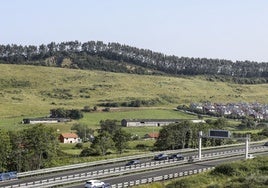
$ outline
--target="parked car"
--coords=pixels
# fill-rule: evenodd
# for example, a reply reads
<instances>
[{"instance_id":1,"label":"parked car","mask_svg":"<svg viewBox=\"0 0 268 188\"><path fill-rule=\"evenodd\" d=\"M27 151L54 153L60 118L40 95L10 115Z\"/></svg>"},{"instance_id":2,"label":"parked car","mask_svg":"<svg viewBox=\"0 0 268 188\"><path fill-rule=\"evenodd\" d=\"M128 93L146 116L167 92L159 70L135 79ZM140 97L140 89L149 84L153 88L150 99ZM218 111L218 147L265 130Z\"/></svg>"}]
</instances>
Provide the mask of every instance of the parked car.
<instances>
[{"instance_id":1,"label":"parked car","mask_svg":"<svg viewBox=\"0 0 268 188\"><path fill-rule=\"evenodd\" d=\"M127 163L126 162L126 166L128 166L140 164L140 160L132 160Z\"/></svg>"},{"instance_id":2,"label":"parked car","mask_svg":"<svg viewBox=\"0 0 268 188\"><path fill-rule=\"evenodd\" d=\"M168 155L162 153L160 154L159 154L155 156L154 155L154 160L167 160L168 159Z\"/></svg>"},{"instance_id":3,"label":"parked car","mask_svg":"<svg viewBox=\"0 0 268 188\"><path fill-rule=\"evenodd\" d=\"M169 157L169 159L175 159L180 160L184 160L184 157L180 154L171 154Z\"/></svg>"},{"instance_id":4,"label":"parked car","mask_svg":"<svg viewBox=\"0 0 268 188\"><path fill-rule=\"evenodd\" d=\"M105 187L105 183L99 180L88 180L85 184L85 188L104 188Z\"/></svg>"},{"instance_id":5,"label":"parked car","mask_svg":"<svg viewBox=\"0 0 268 188\"><path fill-rule=\"evenodd\" d=\"M268 142L266 142L265 141L264 146L268 146Z\"/></svg>"}]
</instances>

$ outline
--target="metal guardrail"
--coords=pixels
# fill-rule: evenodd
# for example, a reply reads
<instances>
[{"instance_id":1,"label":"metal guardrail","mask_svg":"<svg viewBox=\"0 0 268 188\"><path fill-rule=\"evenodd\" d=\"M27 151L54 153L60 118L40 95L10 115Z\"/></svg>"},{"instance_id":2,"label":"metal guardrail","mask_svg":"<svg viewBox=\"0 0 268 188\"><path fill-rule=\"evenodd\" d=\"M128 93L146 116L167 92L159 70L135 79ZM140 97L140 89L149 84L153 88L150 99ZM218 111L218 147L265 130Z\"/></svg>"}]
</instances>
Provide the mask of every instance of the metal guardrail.
<instances>
[{"instance_id":1,"label":"metal guardrail","mask_svg":"<svg viewBox=\"0 0 268 188\"><path fill-rule=\"evenodd\" d=\"M82 163L70 165L63 166L50 168L41 169L32 171L22 172L17 174L18 178L30 176L34 176L44 174L62 171L69 170L77 169L82 168L93 166L103 165L106 164L119 162L124 161L126 161L139 158L147 158L152 157L160 152L152 152L146 154L130 156L123 157L110 159L105 160L101 160L92 162ZM168 154L179 152L182 153L196 151L196 149L183 149L181 150L169 150L164 152Z\"/></svg>"},{"instance_id":2,"label":"metal guardrail","mask_svg":"<svg viewBox=\"0 0 268 188\"><path fill-rule=\"evenodd\" d=\"M71 165L67 165L58 167L48 168L31 171L23 172L18 173L17 176L18 178L30 176L34 176L44 174L50 173L76 169L88 167L93 166L101 165L118 162L132 160L132 159L143 158L147 158L152 157L160 152L152 152L150 153L144 154L131 156L116 158L112 159L102 160L91 162L75 164ZM198 149L192 149L186 148L188 149L174 150L170 150L164 152L167 154L178 153L183 153L195 151ZM234 147L244 145L243 143L239 144L236 144L219 146L215 147L208 147L202 149L204 150L208 150L217 148ZM262 143L264 142L262 141L258 142L251 142L251 144L255 144Z\"/></svg>"},{"instance_id":3,"label":"metal guardrail","mask_svg":"<svg viewBox=\"0 0 268 188\"><path fill-rule=\"evenodd\" d=\"M206 172L206 171L214 169L214 167L207 167L209 168L204 168L193 170L186 171L178 173L171 174L167 174L162 176L158 176L154 177L141 179L133 181L125 182L117 184L114 184L110 186L113 188L120 188L133 186L137 186L142 184L146 184L156 182L163 181L171 179L177 178L194 174L203 173L201 172Z\"/></svg>"},{"instance_id":4,"label":"metal guardrail","mask_svg":"<svg viewBox=\"0 0 268 188\"><path fill-rule=\"evenodd\" d=\"M149 169L154 169L182 164L188 163L187 162L187 158L181 161L175 160L153 161L152 162L144 163L133 166L125 166L102 170L89 172L88 173L76 174L67 176L59 177L48 179L20 184L9 186L3 187L5 188L26 187L28 188L43 187L43 188L66 184L82 182L87 180L90 179L98 178L102 178L120 175L130 173L136 172L145 171ZM204 159L202 161L221 158L229 156L235 156L240 155L246 150L244 149L238 149L229 151L221 152L216 152L208 154L203 155ZM255 152L268 151L268 147L262 147L257 147L250 150L251 152ZM193 156L196 161L197 157L198 156Z\"/></svg>"}]
</instances>

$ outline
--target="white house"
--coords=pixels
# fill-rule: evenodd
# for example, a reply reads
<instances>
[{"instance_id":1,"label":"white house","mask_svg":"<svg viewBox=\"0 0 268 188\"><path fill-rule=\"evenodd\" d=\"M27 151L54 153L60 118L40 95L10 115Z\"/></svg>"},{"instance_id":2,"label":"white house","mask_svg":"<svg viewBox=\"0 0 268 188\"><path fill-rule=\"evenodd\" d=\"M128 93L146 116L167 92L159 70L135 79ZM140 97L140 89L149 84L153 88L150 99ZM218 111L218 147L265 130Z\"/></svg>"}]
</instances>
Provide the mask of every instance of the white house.
<instances>
[{"instance_id":1,"label":"white house","mask_svg":"<svg viewBox=\"0 0 268 188\"><path fill-rule=\"evenodd\" d=\"M60 142L63 143L81 143L82 141L78 136L76 133L62 133L59 137Z\"/></svg>"}]
</instances>

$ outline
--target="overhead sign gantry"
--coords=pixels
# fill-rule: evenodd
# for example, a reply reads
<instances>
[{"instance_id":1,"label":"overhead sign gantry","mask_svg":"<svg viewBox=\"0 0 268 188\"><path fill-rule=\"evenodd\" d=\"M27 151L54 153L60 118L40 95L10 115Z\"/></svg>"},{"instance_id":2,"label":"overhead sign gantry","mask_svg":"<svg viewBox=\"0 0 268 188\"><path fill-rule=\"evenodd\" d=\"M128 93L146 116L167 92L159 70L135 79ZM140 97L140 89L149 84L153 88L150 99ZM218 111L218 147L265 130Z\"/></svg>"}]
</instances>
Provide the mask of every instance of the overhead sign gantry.
<instances>
[{"instance_id":1,"label":"overhead sign gantry","mask_svg":"<svg viewBox=\"0 0 268 188\"><path fill-rule=\"evenodd\" d=\"M202 138L215 138L226 139L230 139L231 137L231 132L227 130L209 130L208 135L209 136L204 136L201 130L199 133L199 139L198 144L199 142L198 151L198 157L200 161L202 156L201 154ZM245 140L245 158L247 159L249 155L248 154L249 147L250 135L248 135L244 138L239 138Z\"/></svg>"}]
</instances>

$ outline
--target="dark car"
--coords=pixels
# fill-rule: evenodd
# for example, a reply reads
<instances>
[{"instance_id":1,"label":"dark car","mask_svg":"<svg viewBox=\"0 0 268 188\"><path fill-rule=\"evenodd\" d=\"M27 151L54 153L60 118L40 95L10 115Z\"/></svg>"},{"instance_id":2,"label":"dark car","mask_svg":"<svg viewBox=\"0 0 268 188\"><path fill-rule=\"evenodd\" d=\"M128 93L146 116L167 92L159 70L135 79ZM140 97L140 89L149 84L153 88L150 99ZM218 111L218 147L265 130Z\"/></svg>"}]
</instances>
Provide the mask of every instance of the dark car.
<instances>
[{"instance_id":1,"label":"dark car","mask_svg":"<svg viewBox=\"0 0 268 188\"><path fill-rule=\"evenodd\" d=\"M17 172L15 171L10 172L0 173L0 181L10 180L13 179L17 179Z\"/></svg>"},{"instance_id":2,"label":"dark car","mask_svg":"<svg viewBox=\"0 0 268 188\"><path fill-rule=\"evenodd\" d=\"M180 160L184 160L184 157L180 154L173 154L169 156L169 159L175 159Z\"/></svg>"},{"instance_id":3,"label":"dark car","mask_svg":"<svg viewBox=\"0 0 268 188\"><path fill-rule=\"evenodd\" d=\"M268 146L268 142L266 142L265 141L264 146Z\"/></svg>"},{"instance_id":4,"label":"dark car","mask_svg":"<svg viewBox=\"0 0 268 188\"><path fill-rule=\"evenodd\" d=\"M132 160L130 161L125 165L128 166L140 164L140 161L138 160Z\"/></svg>"},{"instance_id":5,"label":"dark car","mask_svg":"<svg viewBox=\"0 0 268 188\"><path fill-rule=\"evenodd\" d=\"M111 188L112 187L110 183L105 183L104 188Z\"/></svg>"},{"instance_id":6,"label":"dark car","mask_svg":"<svg viewBox=\"0 0 268 188\"><path fill-rule=\"evenodd\" d=\"M154 155L154 160L167 160L168 159L168 155L162 153L160 154L159 154L155 156Z\"/></svg>"}]
</instances>

